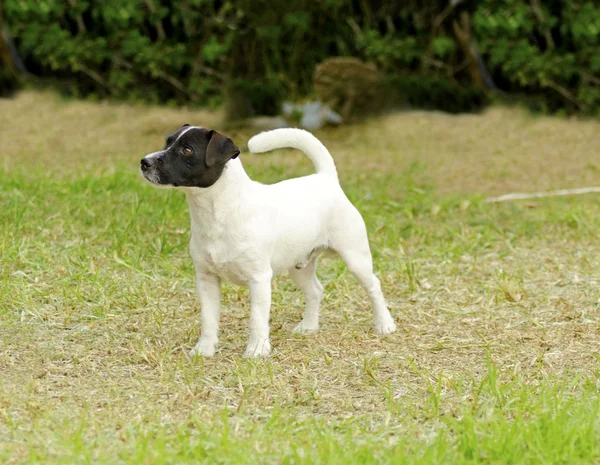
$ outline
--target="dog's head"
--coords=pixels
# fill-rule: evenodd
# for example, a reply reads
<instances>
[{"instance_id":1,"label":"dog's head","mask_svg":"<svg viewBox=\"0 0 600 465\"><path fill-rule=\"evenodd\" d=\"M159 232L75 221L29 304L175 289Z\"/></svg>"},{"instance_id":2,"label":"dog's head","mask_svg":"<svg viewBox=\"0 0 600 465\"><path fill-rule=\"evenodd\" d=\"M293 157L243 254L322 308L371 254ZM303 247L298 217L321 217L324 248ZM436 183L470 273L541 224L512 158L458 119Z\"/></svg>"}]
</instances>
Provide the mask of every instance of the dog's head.
<instances>
[{"instance_id":1,"label":"dog's head","mask_svg":"<svg viewBox=\"0 0 600 465\"><path fill-rule=\"evenodd\" d=\"M231 139L216 131L204 128L192 126L186 124L166 139L166 145L162 150L149 154L141 160L141 172L144 178L156 185L195 187L210 187L219 179L227 162L239 155L240 151Z\"/></svg>"}]
</instances>

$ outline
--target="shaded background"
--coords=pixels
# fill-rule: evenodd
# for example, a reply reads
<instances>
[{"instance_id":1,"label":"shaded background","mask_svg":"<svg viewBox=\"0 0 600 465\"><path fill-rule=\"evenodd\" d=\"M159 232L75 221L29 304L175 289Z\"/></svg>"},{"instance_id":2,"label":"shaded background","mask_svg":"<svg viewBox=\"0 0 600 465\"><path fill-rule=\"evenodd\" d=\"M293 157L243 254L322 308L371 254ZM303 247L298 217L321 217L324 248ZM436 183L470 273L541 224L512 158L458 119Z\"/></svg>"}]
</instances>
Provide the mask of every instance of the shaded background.
<instances>
[{"instance_id":1,"label":"shaded background","mask_svg":"<svg viewBox=\"0 0 600 465\"><path fill-rule=\"evenodd\" d=\"M527 0L404 1L394 0L325 0L225 1L203 0L110 0L99 2L80 0L6 0L0 6L3 29L0 58L0 83L3 94L12 90L24 78L18 56L36 82L57 87L66 95L201 106L233 102L230 112L241 116L276 113L283 99L297 100L314 94L315 66L333 56L355 57L378 67L377 88L385 94L384 103L439 109L452 112L477 110L493 96L521 100L536 111L596 114L600 100L600 6L595 1ZM333 71L333 79L349 83L353 78Z\"/></svg>"}]
</instances>

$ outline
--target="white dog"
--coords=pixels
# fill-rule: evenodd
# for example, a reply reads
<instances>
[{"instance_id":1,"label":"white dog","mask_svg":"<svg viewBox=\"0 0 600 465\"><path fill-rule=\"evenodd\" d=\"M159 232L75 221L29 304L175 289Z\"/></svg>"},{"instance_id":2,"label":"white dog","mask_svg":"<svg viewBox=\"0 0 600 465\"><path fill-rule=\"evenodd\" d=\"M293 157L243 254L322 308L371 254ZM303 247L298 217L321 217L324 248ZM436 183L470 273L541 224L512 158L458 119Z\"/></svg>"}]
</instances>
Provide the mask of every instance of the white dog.
<instances>
[{"instance_id":1,"label":"white dog","mask_svg":"<svg viewBox=\"0 0 600 465\"><path fill-rule=\"evenodd\" d=\"M294 331L309 332L318 330L319 308L324 289L315 274L318 252L328 249L337 252L368 294L374 310L374 328L379 335L395 332L395 323L388 310L378 280L373 273L371 256L364 222L360 214L347 198L340 186L332 157L322 143L311 134L299 129L279 129L255 135L249 142L250 151L256 153L287 147L299 149L309 156L316 168L316 174L266 186L250 179L238 158L240 151L230 139L216 131L185 125L168 138L164 149L150 154L141 160L142 175L152 184L176 186L185 192L191 213L191 254L195 267L202 322L201 337L191 353L211 357L217 349L220 312L220 284L222 279L249 286L251 299L249 339L245 357L267 356L271 349L269 338L269 317L271 301L271 282L274 275L288 271L295 284L305 293L306 303L303 318Z\"/></svg>"}]
</instances>

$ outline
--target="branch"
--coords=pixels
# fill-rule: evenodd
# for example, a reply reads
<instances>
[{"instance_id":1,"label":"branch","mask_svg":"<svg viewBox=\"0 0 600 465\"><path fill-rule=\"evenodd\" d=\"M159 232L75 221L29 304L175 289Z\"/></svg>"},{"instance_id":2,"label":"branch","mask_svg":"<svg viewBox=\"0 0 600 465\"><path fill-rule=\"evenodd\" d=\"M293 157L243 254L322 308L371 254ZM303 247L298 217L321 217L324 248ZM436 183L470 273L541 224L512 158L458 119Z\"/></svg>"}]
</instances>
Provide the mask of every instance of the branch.
<instances>
[{"instance_id":1,"label":"branch","mask_svg":"<svg viewBox=\"0 0 600 465\"><path fill-rule=\"evenodd\" d=\"M600 85L600 79L585 71L582 72L582 73L584 80L585 80L594 84L599 85Z\"/></svg>"},{"instance_id":2,"label":"branch","mask_svg":"<svg viewBox=\"0 0 600 465\"><path fill-rule=\"evenodd\" d=\"M385 19L386 23L387 31L388 34L392 34L395 33L395 26L394 26L392 17L390 15L386 15Z\"/></svg>"},{"instance_id":3,"label":"branch","mask_svg":"<svg viewBox=\"0 0 600 465\"><path fill-rule=\"evenodd\" d=\"M96 82L110 93L113 93L108 83L102 78L100 74L84 65L79 65L79 70Z\"/></svg>"},{"instance_id":4,"label":"branch","mask_svg":"<svg viewBox=\"0 0 600 465\"><path fill-rule=\"evenodd\" d=\"M453 11L459 2L449 2L445 9L435 18L432 25L432 29L431 38L435 37L437 30L445 20Z\"/></svg>"},{"instance_id":5,"label":"branch","mask_svg":"<svg viewBox=\"0 0 600 465\"><path fill-rule=\"evenodd\" d=\"M562 86L552 80L548 80L546 86L554 90L566 99L575 105L579 110L583 110L582 106L573 95L569 90Z\"/></svg>"},{"instance_id":6,"label":"branch","mask_svg":"<svg viewBox=\"0 0 600 465\"><path fill-rule=\"evenodd\" d=\"M158 36L160 40L165 40L166 36L161 20L155 22L155 27L157 31ZM152 0L145 0L145 2L148 8L151 13L155 13L156 9L154 5Z\"/></svg>"},{"instance_id":7,"label":"branch","mask_svg":"<svg viewBox=\"0 0 600 465\"><path fill-rule=\"evenodd\" d=\"M355 33L358 36L362 36L362 31L360 28L360 27L354 19L354 18L351 17L347 19L347 22L351 28Z\"/></svg>"},{"instance_id":8,"label":"branch","mask_svg":"<svg viewBox=\"0 0 600 465\"><path fill-rule=\"evenodd\" d=\"M84 23L82 15L80 13L76 16L76 20L78 28L78 34L83 34L88 31L87 30ZM68 0L69 7L76 8L77 4L78 3L74 0Z\"/></svg>"},{"instance_id":9,"label":"branch","mask_svg":"<svg viewBox=\"0 0 600 465\"><path fill-rule=\"evenodd\" d=\"M434 67L444 70L450 76L455 74L453 67L439 60L434 59L427 55L423 55L423 62Z\"/></svg>"},{"instance_id":10,"label":"branch","mask_svg":"<svg viewBox=\"0 0 600 465\"><path fill-rule=\"evenodd\" d=\"M433 41L437 33L437 30L446 19L454 10L458 3L449 2L442 12L433 20L427 49L423 58L423 63L428 63L433 65L437 67L440 67L436 60L431 57L431 52ZM446 65L449 69L447 71L450 76L453 76L452 66Z\"/></svg>"},{"instance_id":11,"label":"branch","mask_svg":"<svg viewBox=\"0 0 600 465\"><path fill-rule=\"evenodd\" d=\"M212 76L222 81L225 81L226 77L226 75L214 69L201 64L194 64L194 67L199 71L207 75Z\"/></svg>"},{"instance_id":12,"label":"branch","mask_svg":"<svg viewBox=\"0 0 600 465\"><path fill-rule=\"evenodd\" d=\"M540 5L539 0L531 0L531 5L534 13L542 25L544 25L546 21L543 12ZM553 50L555 47L555 45L550 32L547 28L544 32L544 35L547 47L549 50Z\"/></svg>"},{"instance_id":13,"label":"branch","mask_svg":"<svg viewBox=\"0 0 600 465\"><path fill-rule=\"evenodd\" d=\"M185 94L189 96L190 96L190 94L185 85L180 81L174 77L167 74L161 71L157 73L157 76L170 84L175 88Z\"/></svg>"}]
</instances>

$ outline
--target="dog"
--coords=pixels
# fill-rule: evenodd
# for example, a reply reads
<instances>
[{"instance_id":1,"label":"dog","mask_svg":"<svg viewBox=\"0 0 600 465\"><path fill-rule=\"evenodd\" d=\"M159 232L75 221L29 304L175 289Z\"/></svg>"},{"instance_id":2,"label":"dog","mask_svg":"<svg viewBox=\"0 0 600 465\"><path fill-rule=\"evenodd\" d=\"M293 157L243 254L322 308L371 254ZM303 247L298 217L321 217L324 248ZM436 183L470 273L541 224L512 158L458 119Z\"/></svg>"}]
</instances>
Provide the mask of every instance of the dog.
<instances>
[{"instance_id":1,"label":"dog","mask_svg":"<svg viewBox=\"0 0 600 465\"><path fill-rule=\"evenodd\" d=\"M251 180L245 171L239 158L240 150L231 139L216 131L186 124L167 138L165 147L141 159L141 175L153 185L176 187L185 193L191 216L191 235L190 252L196 272L196 286L201 308L201 335L190 355L214 356L217 349L220 313L220 280L249 287L251 304L248 342L244 357L268 356L271 351L269 336L269 318L271 302L271 281L275 275L288 271L292 279L305 295L305 307L302 320L293 331L302 333L318 331L319 308L324 292L315 272L319 253L325 250L334 250L368 293L374 312L374 329L377 334L390 334L397 328L388 309L377 278L374 274L365 223L361 215L348 199L340 186L333 158L323 144L309 132L300 129L284 128L261 133L251 138L248 144L250 152L260 153L286 147L299 149L311 159L316 169L316 174L267 185Z\"/></svg>"}]
</instances>

